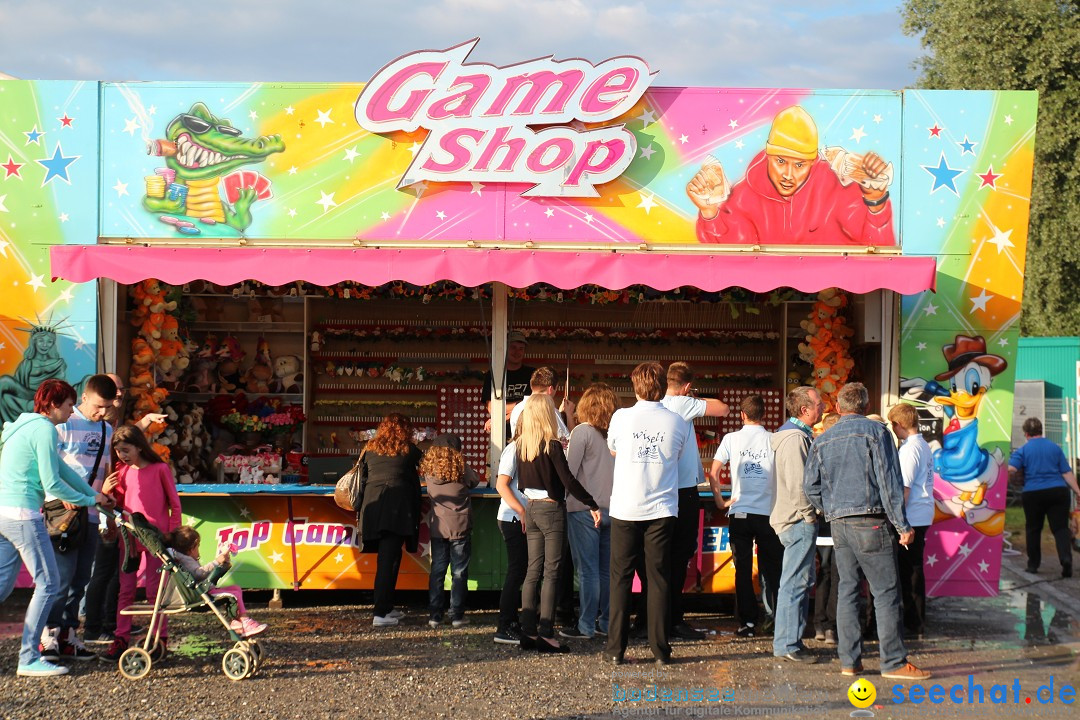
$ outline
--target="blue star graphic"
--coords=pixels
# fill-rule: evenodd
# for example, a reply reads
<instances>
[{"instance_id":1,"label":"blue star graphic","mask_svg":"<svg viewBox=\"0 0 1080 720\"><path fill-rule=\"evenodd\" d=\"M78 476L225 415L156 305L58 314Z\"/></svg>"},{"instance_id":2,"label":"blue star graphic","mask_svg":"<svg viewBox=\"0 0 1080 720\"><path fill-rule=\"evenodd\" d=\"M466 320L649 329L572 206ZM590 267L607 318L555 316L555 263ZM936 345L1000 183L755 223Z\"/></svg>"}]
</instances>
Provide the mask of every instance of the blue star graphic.
<instances>
[{"instance_id":1,"label":"blue star graphic","mask_svg":"<svg viewBox=\"0 0 1080 720\"><path fill-rule=\"evenodd\" d=\"M36 125L35 125L32 130L27 132L25 131L22 133L27 136L27 140L25 144L28 145L32 143L40 145L39 139L46 133L39 132Z\"/></svg>"},{"instance_id":2,"label":"blue star graphic","mask_svg":"<svg viewBox=\"0 0 1080 720\"><path fill-rule=\"evenodd\" d=\"M42 183L43 186L50 182L54 177L58 177L66 183L70 185L70 180L68 176L68 167L82 156L63 156L59 141L55 147L54 154L51 159L37 160L35 161L47 169L47 173Z\"/></svg>"},{"instance_id":3,"label":"blue star graphic","mask_svg":"<svg viewBox=\"0 0 1080 720\"><path fill-rule=\"evenodd\" d=\"M975 155L973 150L974 146L978 144L969 140L968 136L965 135L964 141L956 143L960 146L962 150L961 155L968 153Z\"/></svg>"},{"instance_id":4,"label":"blue star graphic","mask_svg":"<svg viewBox=\"0 0 1080 720\"><path fill-rule=\"evenodd\" d=\"M941 153L938 165L936 167L932 166L922 165L921 167L933 176L933 184L929 194L932 194L942 187L946 188L958 195L954 182L957 177L967 171L962 169L955 169L948 166L946 161L945 154Z\"/></svg>"}]
</instances>

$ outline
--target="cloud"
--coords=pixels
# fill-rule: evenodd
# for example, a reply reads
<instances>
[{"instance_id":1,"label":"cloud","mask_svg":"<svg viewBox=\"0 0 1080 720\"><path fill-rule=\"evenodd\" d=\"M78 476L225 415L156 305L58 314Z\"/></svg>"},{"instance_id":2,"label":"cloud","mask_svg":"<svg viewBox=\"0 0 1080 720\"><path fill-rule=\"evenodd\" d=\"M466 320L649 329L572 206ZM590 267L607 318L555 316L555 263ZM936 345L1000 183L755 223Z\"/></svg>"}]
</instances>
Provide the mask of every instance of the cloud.
<instances>
[{"instance_id":1,"label":"cloud","mask_svg":"<svg viewBox=\"0 0 1080 720\"><path fill-rule=\"evenodd\" d=\"M916 40L902 36L895 0L868 0L856 5L838 0L779 0L768 3L722 0L623 2L615 0L415 0L407 4L343 3L330 0L238 0L205 6L197 16L176 5L169 8L136 0L116 0L102 5L58 0L48 3L9 4L0 10L0 24L8 37L0 46L0 70L24 78L139 80L363 82L393 58L415 49L449 47L475 36L482 38L471 60L505 65L540 56L581 57L597 62L613 55L637 54L661 73L657 82L664 85L784 87L899 88L915 81L911 63L921 53Z\"/></svg>"}]
</instances>

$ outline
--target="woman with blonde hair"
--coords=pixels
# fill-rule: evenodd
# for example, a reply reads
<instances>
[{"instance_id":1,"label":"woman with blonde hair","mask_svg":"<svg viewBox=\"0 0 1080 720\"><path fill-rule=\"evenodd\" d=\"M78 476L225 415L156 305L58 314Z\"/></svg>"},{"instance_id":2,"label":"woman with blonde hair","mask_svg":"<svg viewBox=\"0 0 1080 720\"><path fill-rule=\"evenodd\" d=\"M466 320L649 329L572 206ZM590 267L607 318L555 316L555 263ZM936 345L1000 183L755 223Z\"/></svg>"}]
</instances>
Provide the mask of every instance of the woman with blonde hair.
<instances>
[{"instance_id":1,"label":"woman with blonde hair","mask_svg":"<svg viewBox=\"0 0 1080 720\"><path fill-rule=\"evenodd\" d=\"M607 432L611 417L619 407L619 400L610 386L604 383L594 383L583 394L577 406L578 424L571 433L567 453L568 468L596 501L600 509L601 519L599 526L595 524L586 506L573 497L567 499L567 526L574 567L577 571L580 594L580 611L577 627L560 629L560 635L569 638L590 638L597 632L607 635L609 615L609 596L610 520L608 511L614 475L614 458L607 446Z\"/></svg>"},{"instance_id":2,"label":"woman with blonde hair","mask_svg":"<svg viewBox=\"0 0 1080 720\"><path fill-rule=\"evenodd\" d=\"M569 652L554 637L553 621L556 602L558 573L566 531L565 498L567 491L589 509L594 526L600 526L601 514L598 504L570 472L558 434L558 426L555 419L556 408L550 396L539 395L526 404L520 420L521 425L517 444L519 488L528 499L525 516L529 563L522 591L521 644L523 648L533 647L542 652ZM543 573L543 582L537 613L537 586Z\"/></svg>"},{"instance_id":3,"label":"woman with blonde hair","mask_svg":"<svg viewBox=\"0 0 1080 720\"><path fill-rule=\"evenodd\" d=\"M358 514L358 533L362 540L364 552L378 552L374 586L374 627L396 626L404 613L394 609L393 594L399 572L403 545L411 553L418 549L421 495L418 467L424 455L411 441L412 429L408 417L392 412L377 427L375 436L367 443L362 457L363 497Z\"/></svg>"}]
</instances>

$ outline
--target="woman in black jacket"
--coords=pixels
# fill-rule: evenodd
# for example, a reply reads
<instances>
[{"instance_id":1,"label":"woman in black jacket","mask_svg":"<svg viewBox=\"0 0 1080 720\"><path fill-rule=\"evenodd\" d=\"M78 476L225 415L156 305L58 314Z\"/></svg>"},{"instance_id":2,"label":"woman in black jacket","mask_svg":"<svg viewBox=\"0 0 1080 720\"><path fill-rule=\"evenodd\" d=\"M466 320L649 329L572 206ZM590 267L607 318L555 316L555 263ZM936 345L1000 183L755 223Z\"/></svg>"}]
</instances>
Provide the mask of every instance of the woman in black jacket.
<instances>
[{"instance_id":1,"label":"woman in black jacket","mask_svg":"<svg viewBox=\"0 0 1080 720\"><path fill-rule=\"evenodd\" d=\"M569 652L554 637L553 619L555 611L558 573L566 531L565 495L567 491L590 510L594 522L598 527L601 517L597 503L570 472L558 434L554 403L549 395L538 394L527 401L520 420L520 435L517 442L519 488L528 499L525 516L529 563L525 581L522 589L521 648L533 647L542 652ZM542 571L543 577L538 624L537 589Z\"/></svg>"},{"instance_id":2,"label":"woman in black jacket","mask_svg":"<svg viewBox=\"0 0 1080 720\"><path fill-rule=\"evenodd\" d=\"M358 515L358 531L361 537L364 552L378 552L374 587L374 627L396 626L404 613L394 609L393 597L402 558L402 544L410 552L417 551L419 534L421 491L418 467L424 455L411 441L412 430L409 418L393 412L381 422L374 437L367 443L363 457L363 498Z\"/></svg>"}]
</instances>

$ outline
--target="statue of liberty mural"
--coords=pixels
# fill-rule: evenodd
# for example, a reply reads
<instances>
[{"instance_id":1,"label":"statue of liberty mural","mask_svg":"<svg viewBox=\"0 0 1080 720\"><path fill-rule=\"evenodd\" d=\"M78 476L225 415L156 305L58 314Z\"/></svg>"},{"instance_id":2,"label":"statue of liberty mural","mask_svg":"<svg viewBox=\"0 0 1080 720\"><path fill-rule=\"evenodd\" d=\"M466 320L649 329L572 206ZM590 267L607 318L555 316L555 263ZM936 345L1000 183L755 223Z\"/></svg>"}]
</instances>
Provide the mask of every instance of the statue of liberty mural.
<instances>
[{"instance_id":1,"label":"statue of liberty mural","mask_svg":"<svg viewBox=\"0 0 1080 720\"><path fill-rule=\"evenodd\" d=\"M0 376L0 423L12 422L22 413L33 412L33 397L39 385L45 380L53 378L67 380L67 365L59 351L58 337L64 329L66 318L54 324L49 320L43 322L39 317L35 323L22 318L28 327L16 329L29 333L29 340L22 359L12 374Z\"/></svg>"}]
</instances>

